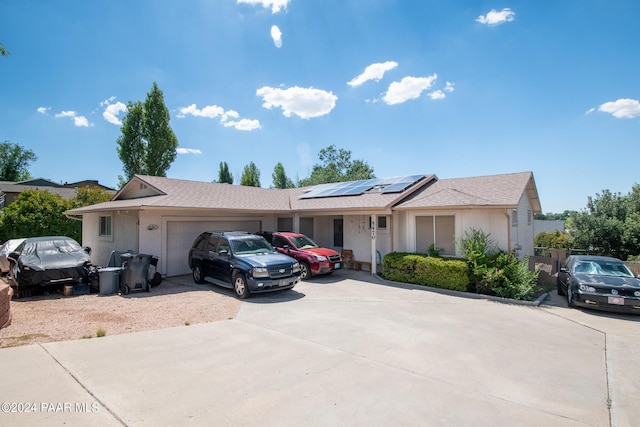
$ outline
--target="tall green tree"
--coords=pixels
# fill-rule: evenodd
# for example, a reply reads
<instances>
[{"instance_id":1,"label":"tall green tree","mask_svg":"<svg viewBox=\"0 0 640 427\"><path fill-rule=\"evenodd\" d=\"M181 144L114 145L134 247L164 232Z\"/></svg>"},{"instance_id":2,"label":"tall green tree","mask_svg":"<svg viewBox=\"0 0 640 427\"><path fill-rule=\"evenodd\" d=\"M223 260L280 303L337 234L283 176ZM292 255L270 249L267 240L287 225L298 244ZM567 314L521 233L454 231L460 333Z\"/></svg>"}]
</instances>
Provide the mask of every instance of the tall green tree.
<instances>
[{"instance_id":1,"label":"tall green tree","mask_svg":"<svg viewBox=\"0 0 640 427\"><path fill-rule=\"evenodd\" d=\"M233 184L233 177L229 170L229 168L227 162L220 162L220 164L218 178L217 182L220 183L224 183Z\"/></svg>"},{"instance_id":2,"label":"tall green tree","mask_svg":"<svg viewBox=\"0 0 640 427\"><path fill-rule=\"evenodd\" d=\"M291 179L287 177L284 167L282 163L278 162L275 167L272 175L273 183L274 188L281 189L293 188L296 186Z\"/></svg>"},{"instance_id":3,"label":"tall green tree","mask_svg":"<svg viewBox=\"0 0 640 427\"><path fill-rule=\"evenodd\" d=\"M351 160L351 151L343 149L337 149L334 144L328 147L320 150L319 157L320 163L315 164L312 169L311 175L307 178L300 180L299 186L306 186L327 183L376 178L373 169L364 160Z\"/></svg>"},{"instance_id":4,"label":"tall green tree","mask_svg":"<svg viewBox=\"0 0 640 427\"><path fill-rule=\"evenodd\" d=\"M33 151L26 149L18 144L12 143L8 141L0 142L0 181L22 181L32 178L27 168L33 161L37 160L37 158Z\"/></svg>"},{"instance_id":5,"label":"tall green tree","mask_svg":"<svg viewBox=\"0 0 640 427\"><path fill-rule=\"evenodd\" d=\"M247 186L260 187L260 172L257 167L252 161L250 164L245 166L241 177L240 184L241 185Z\"/></svg>"},{"instance_id":6,"label":"tall green tree","mask_svg":"<svg viewBox=\"0 0 640 427\"><path fill-rule=\"evenodd\" d=\"M122 134L117 139L117 149L118 155L123 164L124 177L120 176L120 183L123 184L135 174L140 174L156 176L165 176L177 154L178 140L169 124L170 118L169 111L164 102L163 94L154 81L152 89L148 93L145 101L129 102L121 129Z\"/></svg>"},{"instance_id":7,"label":"tall green tree","mask_svg":"<svg viewBox=\"0 0 640 427\"><path fill-rule=\"evenodd\" d=\"M567 227L572 239L573 246L596 254L613 256L625 260L630 256L640 254L640 185L635 184L629 194L616 193L606 190L593 197L589 197L586 209L572 215L567 222Z\"/></svg>"}]
</instances>

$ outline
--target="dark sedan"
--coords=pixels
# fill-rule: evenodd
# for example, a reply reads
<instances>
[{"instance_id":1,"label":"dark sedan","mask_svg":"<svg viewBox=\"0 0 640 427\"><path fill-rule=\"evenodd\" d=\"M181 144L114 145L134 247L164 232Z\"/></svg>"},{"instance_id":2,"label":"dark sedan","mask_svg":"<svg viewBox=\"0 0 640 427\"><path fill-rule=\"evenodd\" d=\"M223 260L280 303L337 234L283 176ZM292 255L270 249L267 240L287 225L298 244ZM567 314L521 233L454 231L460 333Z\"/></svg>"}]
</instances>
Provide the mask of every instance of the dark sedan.
<instances>
[{"instance_id":1,"label":"dark sedan","mask_svg":"<svg viewBox=\"0 0 640 427\"><path fill-rule=\"evenodd\" d=\"M561 268L558 274L557 287L558 293L566 296L569 307L579 306L619 312L635 312L640 313L640 280L636 278L625 263L618 259L610 257L579 255L573 255L568 257L565 263L565 267Z\"/></svg>"},{"instance_id":2,"label":"dark sedan","mask_svg":"<svg viewBox=\"0 0 640 427\"><path fill-rule=\"evenodd\" d=\"M39 237L27 238L12 252L8 256L10 263L9 277L11 285L18 288L27 288L44 285L69 284L80 282L86 279L87 269L91 262L90 255L90 249L81 247L76 241L68 237L60 236Z\"/></svg>"}]
</instances>

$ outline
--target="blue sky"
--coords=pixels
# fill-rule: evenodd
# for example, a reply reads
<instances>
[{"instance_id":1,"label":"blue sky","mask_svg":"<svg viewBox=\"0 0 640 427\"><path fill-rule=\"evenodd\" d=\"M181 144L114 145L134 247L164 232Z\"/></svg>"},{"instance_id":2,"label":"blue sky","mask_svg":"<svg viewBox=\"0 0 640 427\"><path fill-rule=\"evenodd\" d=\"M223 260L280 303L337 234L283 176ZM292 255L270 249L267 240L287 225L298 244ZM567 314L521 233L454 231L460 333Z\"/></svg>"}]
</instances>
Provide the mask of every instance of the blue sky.
<instances>
[{"instance_id":1,"label":"blue sky","mask_svg":"<svg viewBox=\"0 0 640 427\"><path fill-rule=\"evenodd\" d=\"M291 179L307 178L320 150L332 144L369 163L378 178L434 172L440 179L528 171L533 171L544 212L584 209L589 196L608 190L627 193L638 180L640 117L640 56L639 39L640 2L633 0L446 1L418 0L55 0L1 0L0 5L0 41L11 55L0 58L0 141L11 141L34 151L39 159L30 166L31 175L65 183L92 178L114 188L123 171L115 149L126 102L144 100L154 81L163 92L180 151L168 172L168 177L206 181L217 179L220 161L226 161L238 184L244 166L253 161L261 172L261 186L271 187L273 168L280 161Z\"/></svg>"}]
</instances>

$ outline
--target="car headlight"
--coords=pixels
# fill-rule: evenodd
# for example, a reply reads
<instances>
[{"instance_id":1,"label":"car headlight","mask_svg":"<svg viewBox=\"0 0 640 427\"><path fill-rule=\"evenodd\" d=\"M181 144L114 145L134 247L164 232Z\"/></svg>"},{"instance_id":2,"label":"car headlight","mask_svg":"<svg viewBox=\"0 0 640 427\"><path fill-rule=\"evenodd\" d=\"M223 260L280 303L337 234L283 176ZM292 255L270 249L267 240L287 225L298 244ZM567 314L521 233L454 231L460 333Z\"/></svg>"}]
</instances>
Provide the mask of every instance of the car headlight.
<instances>
[{"instance_id":1,"label":"car headlight","mask_svg":"<svg viewBox=\"0 0 640 427\"><path fill-rule=\"evenodd\" d=\"M253 277L259 278L257 277L269 277L269 272L268 268L264 267L254 267L253 270Z\"/></svg>"},{"instance_id":2,"label":"car headlight","mask_svg":"<svg viewBox=\"0 0 640 427\"><path fill-rule=\"evenodd\" d=\"M640 297L640 291L635 291L634 294L634 296L639 297Z\"/></svg>"},{"instance_id":3,"label":"car headlight","mask_svg":"<svg viewBox=\"0 0 640 427\"><path fill-rule=\"evenodd\" d=\"M294 265L293 263L292 272L295 273L300 272L300 265L297 261Z\"/></svg>"},{"instance_id":4,"label":"car headlight","mask_svg":"<svg viewBox=\"0 0 640 427\"><path fill-rule=\"evenodd\" d=\"M597 290L593 287L581 284L579 287L580 291L592 293L595 293L596 291Z\"/></svg>"},{"instance_id":5,"label":"car headlight","mask_svg":"<svg viewBox=\"0 0 640 427\"><path fill-rule=\"evenodd\" d=\"M326 256L322 256L316 255L315 257L316 261L322 262L320 261L326 261L328 258Z\"/></svg>"}]
</instances>

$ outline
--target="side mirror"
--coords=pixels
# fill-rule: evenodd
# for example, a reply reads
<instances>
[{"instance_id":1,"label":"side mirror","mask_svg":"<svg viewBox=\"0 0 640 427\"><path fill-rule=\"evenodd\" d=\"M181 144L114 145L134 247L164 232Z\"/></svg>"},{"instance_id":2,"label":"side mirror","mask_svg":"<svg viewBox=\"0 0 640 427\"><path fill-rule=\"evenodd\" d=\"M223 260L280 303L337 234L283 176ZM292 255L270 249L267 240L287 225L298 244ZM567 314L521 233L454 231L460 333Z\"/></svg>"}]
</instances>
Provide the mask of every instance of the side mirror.
<instances>
[{"instance_id":1,"label":"side mirror","mask_svg":"<svg viewBox=\"0 0 640 427\"><path fill-rule=\"evenodd\" d=\"M559 272L566 273L567 273L567 269L565 267L561 267L559 271Z\"/></svg>"},{"instance_id":2,"label":"side mirror","mask_svg":"<svg viewBox=\"0 0 640 427\"><path fill-rule=\"evenodd\" d=\"M12 251L14 252L10 252L7 256L7 259L9 259L15 262L17 262L17 260L19 257L20 253L16 251Z\"/></svg>"}]
</instances>

